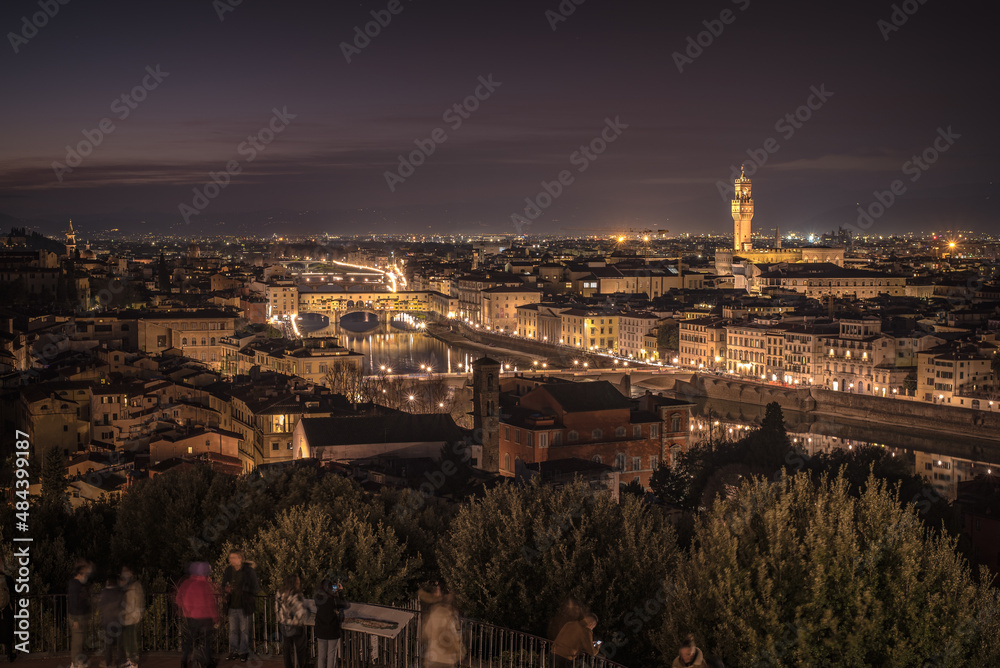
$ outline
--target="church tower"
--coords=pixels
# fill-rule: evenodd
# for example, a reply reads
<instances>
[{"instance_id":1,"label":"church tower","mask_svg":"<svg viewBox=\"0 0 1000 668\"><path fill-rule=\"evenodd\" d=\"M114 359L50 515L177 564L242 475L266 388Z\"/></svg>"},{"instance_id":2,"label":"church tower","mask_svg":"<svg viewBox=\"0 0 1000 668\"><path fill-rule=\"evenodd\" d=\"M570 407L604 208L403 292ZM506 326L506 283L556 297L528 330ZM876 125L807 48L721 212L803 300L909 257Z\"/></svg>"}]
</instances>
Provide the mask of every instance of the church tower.
<instances>
[{"instance_id":1,"label":"church tower","mask_svg":"<svg viewBox=\"0 0 1000 668\"><path fill-rule=\"evenodd\" d=\"M474 429L478 440L482 446L482 460L479 465L482 470L493 473L499 472L499 384L501 363L487 357L482 357L472 362L473 408Z\"/></svg>"},{"instance_id":2,"label":"church tower","mask_svg":"<svg viewBox=\"0 0 1000 668\"><path fill-rule=\"evenodd\" d=\"M71 219L69 222L69 227L66 233L66 249L67 257L71 259L75 256L76 247L75 232L72 225Z\"/></svg>"},{"instance_id":3,"label":"church tower","mask_svg":"<svg viewBox=\"0 0 1000 668\"><path fill-rule=\"evenodd\" d=\"M751 190L751 180L745 176L741 168L741 176L735 180L735 193L732 202L732 214L734 221L734 251L747 251L752 250L752 243L751 239L754 208Z\"/></svg>"}]
</instances>

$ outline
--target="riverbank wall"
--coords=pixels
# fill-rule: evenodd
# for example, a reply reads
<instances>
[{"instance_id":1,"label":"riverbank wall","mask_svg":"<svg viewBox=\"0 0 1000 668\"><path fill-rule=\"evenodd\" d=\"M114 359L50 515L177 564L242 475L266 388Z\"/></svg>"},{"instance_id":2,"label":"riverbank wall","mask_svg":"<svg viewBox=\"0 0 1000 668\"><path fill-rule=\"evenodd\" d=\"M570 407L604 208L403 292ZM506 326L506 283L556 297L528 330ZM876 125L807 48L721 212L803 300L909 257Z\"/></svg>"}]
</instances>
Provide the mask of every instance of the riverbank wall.
<instances>
[{"instance_id":1,"label":"riverbank wall","mask_svg":"<svg viewBox=\"0 0 1000 668\"><path fill-rule=\"evenodd\" d=\"M697 375L690 381L676 381L673 391L676 395L692 400L701 397L741 404L763 406L776 401L783 410L804 413L831 421L844 420L861 421L927 431L943 432L956 436L966 435L1000 442L1000 413L898 398L887 398L812 388L799 388L768 385L744 380Z\"/></svg>"},{"instance_id":2,"label":"riverbank wall","mask_svg":"<svg viewBox=\"0 0 1000 668\"><path fill-rule=\"evenodd\" d=\"M509 336L463 327L452 328L442 325L431 325L426 330L427 334L448 344L465 347L476 345L487 354L499 355L504 351L510 351L530 357L534 360L545 361L553 368L574 368L574 359L581 367L585 361L590 367L610 365L607 359L563 347L528 339L513 338Z\"/></svg>"}]
</instances>

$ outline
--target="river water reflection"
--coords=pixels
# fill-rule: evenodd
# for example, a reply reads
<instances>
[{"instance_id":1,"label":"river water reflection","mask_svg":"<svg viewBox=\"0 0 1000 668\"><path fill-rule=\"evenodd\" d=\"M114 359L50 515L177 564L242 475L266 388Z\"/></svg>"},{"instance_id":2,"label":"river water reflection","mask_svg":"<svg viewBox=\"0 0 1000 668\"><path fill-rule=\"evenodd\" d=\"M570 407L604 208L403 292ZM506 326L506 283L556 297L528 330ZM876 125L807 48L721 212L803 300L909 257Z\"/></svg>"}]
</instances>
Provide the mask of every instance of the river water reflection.
<instances>
[{"instance_id":1,"label":"river water reflection","mask_svg":"<svg viewBox=\"0 0 1000 668\"><path fill-rule=\"evenodd\" d=\"M957 495L957 483L1000 470L1000 442L967 436L959 433L923 432L899 426L804 413L785 412L786 429L794 444L809 455L841 449L848 450L864 445L872 445L884 448L894 457L900 457L910 465L913 473L924 476L943 497L953 501ZM760 423L763 416L763 407L703 398L696 401L691 428L694 442L722 437L736 438Z\"/></svg>"}]
</instances>

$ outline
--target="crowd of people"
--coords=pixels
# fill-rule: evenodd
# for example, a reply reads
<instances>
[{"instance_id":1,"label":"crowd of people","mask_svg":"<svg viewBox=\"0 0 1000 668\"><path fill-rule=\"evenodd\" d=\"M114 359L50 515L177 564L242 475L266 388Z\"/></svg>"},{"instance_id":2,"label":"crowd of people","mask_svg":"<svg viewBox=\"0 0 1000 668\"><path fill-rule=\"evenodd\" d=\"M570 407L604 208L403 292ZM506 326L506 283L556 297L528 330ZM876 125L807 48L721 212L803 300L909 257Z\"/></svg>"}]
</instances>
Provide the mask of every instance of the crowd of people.
<instances>
[{"instance_id":1,"label":"crowd of people","mask_svg":"<svg viewBox=\"0 0 1000 668\"><path fill-rule=\"evenodd\" d=\"M228 556L228 562L218 586L212 580L211 566L206 562L191 562L187 577L179 583L173 598L181 618L182 644L181 668L191 668L192 658L202 668L215 668L214 635L220 624L220 600L228 613L229 653L226 660L247 662L251 652L250 629L260 587L253 562L245 560L242 551L233 549ZM275 617L279 630L285 668L305 668L309 658L307 625L313 625L316 645L316 668L337 668L340 656L344 611L350 605L342 600L343 586L334 578L327 577L316 586L312 599L306 599L299 575L286 575L274 598ZM139 668L139 625L143 616L145 601L144 589L129 567L123 567L117 576L107 578L97 600L101 637L104 647L103 668ZM424 668L456 668L464 656L460 622L453 595L444 583L433 582L418 591L422 656ZM580 602L569 598L560 608L548 627L554 668L573 668L582 657L596 657L603 643L593 637L599 619ZM78 561L67 587L67 614L71 629L71 668L86 668L89 659L85 646L93 612L90 582L95 566L88 561ZM12 594L14 583L0 559L0 640L10 661L15 660ZM704 655L691 634L683 640L671 668L725 668L721 658Z\"/></svg>"},{"instance_id":2,"label":"crowd of people","mask_svg":"<svg viewBox=\"0 0 1000 668\"><path fill-rule=\"evenodd\" d=\"M598 622L598 618L576 599L570 597L559 609L549 625L548 638L552 642L553 668L570 668L579 665L578 659L585 656L595 657L599 654L603 641L593 639ZM682 642L677 656L672 663L672 668L725 668L723 662L719 657L711 656L706 657L697 646L693 635L688 635Z\"/></svg>"},{"instance_id":3,"label":"crowd of people","mask_svg":"<svg viewBox=\"0 0 1000 668\"><path fill-rule=\"evenodd\" d=\"M191 563L189 575L179 586L176 595L176 602L183 618L182 668L188 668L193 657L202 668L213 668L217 663L210 650L214 643L213 633L220 621L218 598L223 597L228 612L229 634L229 660L247 661L250 654L250 627L260 589L253 562L246 561L241 550L232 550L218 588L212 583L210 565L204 562ZM275 596L275 617L279 630L285 668L305 668L309 658L307 625L312 622L316 644L316 668L337 668L342 632L343 610L349 605L341 599L342 585L330 578L322 579L310 600L305 599L300 576L291 574L285 577Z\"/></svg>"},{"instance_id":4,"label":"crowd of people","mask_svg":"<svg viewBox=\"0 0 1000 668\"><path fill-rule=\"evenodd\" d=\"M127 566L122 568L119 574L106 579L98 600L101 638L105 647L104 664L107 668L138 668L139 656L139 626L145 606L145 595L142 585L135 577L131 569ZM85 648L86 637L89 630L92 611L92 600L89 587L89 582L94 570L93 563L79 560L74 567L74 574L67 587L67 611L71 632L71 668L84 668L89 660Z\"/></svg>"}]
</instances>

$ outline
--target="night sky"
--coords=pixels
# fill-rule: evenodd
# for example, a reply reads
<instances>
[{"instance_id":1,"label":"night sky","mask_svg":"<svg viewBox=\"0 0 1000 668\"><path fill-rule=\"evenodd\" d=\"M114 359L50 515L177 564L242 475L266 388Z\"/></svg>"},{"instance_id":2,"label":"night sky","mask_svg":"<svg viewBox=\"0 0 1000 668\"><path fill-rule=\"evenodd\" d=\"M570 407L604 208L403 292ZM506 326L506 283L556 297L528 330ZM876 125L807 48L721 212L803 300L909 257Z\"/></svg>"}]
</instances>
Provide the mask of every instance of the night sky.
<instances>
[{"instance_id":1,"label":"night sky","mask_svg":"<svg viewBox=\"0 0 1000 668\"><path fill-rule=\"evenodd\" d=\"M41 11L38 0L7 0L0 11L5 43L0 54L2 145L0 152L0 214L34 222L50 232L71 216L84 235L105 228L204 234L269 231L270 218L275 230L313 232L516 232L511 219L565 170L572 180L524 231L537 234L576 229L668 228L673 232L732 232L730 209L717 187L748 154L778 147L753 174L757 228L820 232L856 222L858 204L867 207L898 178L906 188L869 229L875 233L954 229L996 230L991 202L998 150L995 30L981 13L987 6L929 0L896 4L907 21L892 31L892 2L781 3L752 0L681 3L585 1L556 23L560 2L429 2L398 0L399 14L387 14L388 2L280 2L221 0L46 1L59 9L35 35L21 20ZM445 138L411 175L389 188L385 175L439 127ZM372 10L392 18L348 64L341 45L355 40L355 28L372 21ZM67 145L86 144L85 131L101 143L59 182L52 162L67 164ZM202 187L231 160L240 171L199 208L191 188ZM626 125L594 160L573 153L600 136L608 118ZM273 122L274 109L294 115L261 151L242 143ZM953 137L926 171L907 163L950 127ZM167 74L131 110L120 99L158 68ZM832 92L798 127L781 119L809 101L813 89ZM455 127L457 114L443 115L478 90L484 99ZM704 47L678 71L677 58L701 32ZM180 204L201 210L185 221ZM500 83L487 93L479 77ZM99 132L105 117L115 130Z\"/></svg>"}]
</instances>

